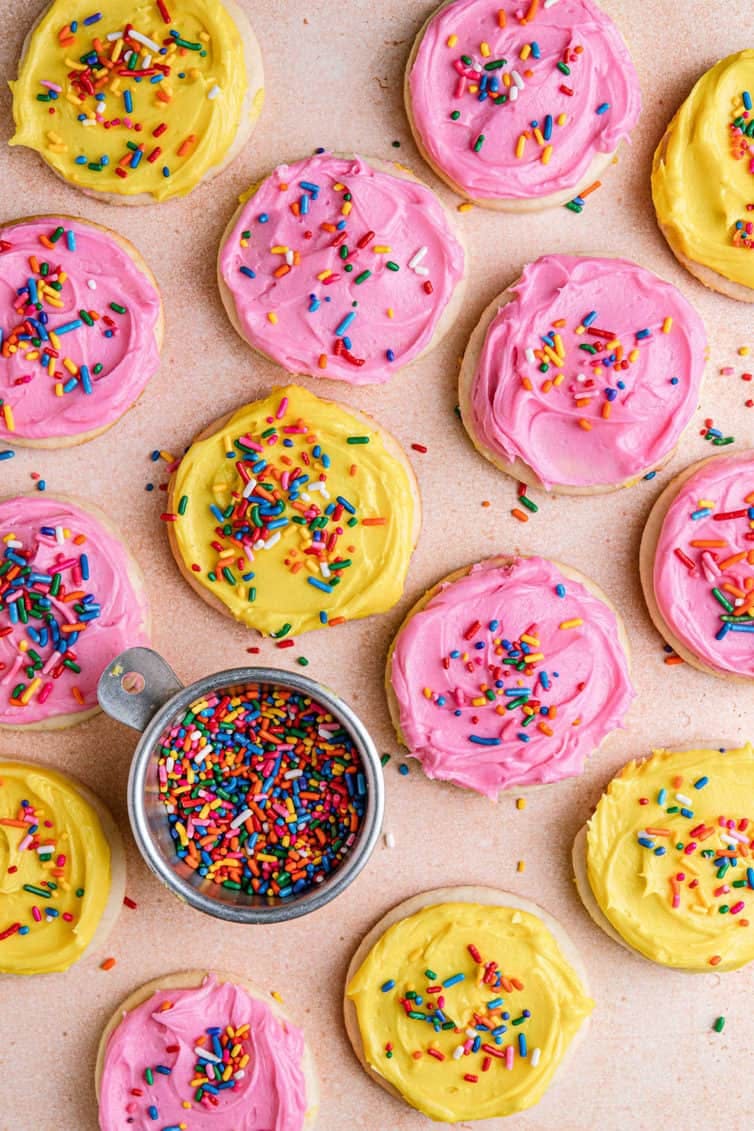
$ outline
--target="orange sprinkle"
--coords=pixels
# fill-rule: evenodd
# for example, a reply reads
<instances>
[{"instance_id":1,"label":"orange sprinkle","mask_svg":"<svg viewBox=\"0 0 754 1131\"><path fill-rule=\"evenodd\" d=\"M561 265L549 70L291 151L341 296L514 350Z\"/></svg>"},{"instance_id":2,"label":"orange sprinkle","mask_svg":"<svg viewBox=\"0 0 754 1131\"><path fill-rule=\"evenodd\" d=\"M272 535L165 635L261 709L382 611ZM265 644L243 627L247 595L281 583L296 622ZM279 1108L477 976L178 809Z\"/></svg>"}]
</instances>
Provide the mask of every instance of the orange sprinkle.
<instances>
[{"instance_id":1,"label":"orange sprinkle","mask_svg":"<svg viewBox=\"0 0 754 1131\"><path fill-rule=\"evenodd\" d=\"M374 517L372 518L366 518L362 519L361 526L381 526L386 524L387 519L383 517Z\"/></svg>"},{"instance_id":2,"label":"orange sprinkle","mask_svg":"<svg viewBox=\"0 0 754 1131\"><path fill-rule=\"evenodd\" d=\"M524 523L528 522L528 515L526 514L518 508L512 508L511 514L519 521Z\"/></svg>"},{"instance_id":3,"label":"orange sprinkle","mask_svg":"<svg viewBox=\"0 0 754 1131\"><path fill-rule=\"evenodd\" d=\"M504 9L500 9L498 12L498 26L501 28L505 28L506 24L506 13Z\"/></svg>"},{"instance_id":4,"label":"orange sprinkle","mask_svg":"<svg viewBox=\"0 0 754 1131\"><path fill-rule=\"evenodd\" d=\"M343 616L338 616L340 617L330 618L328 622L329 626L336 626L340 624L345 623L346 618Z\"/></svg>"},{"instance_id":5,"label":"orange sprinkle","mask_svg":"<svg viewBox=\"0 0 754 1131\"><path fill-rule=\"evenodd\" d=\"M539 0L531 0L529 8L525 16L519 21L524 24L532 21L536 16L539 6Z\"/></svg>"},{"instance_id":6,"label":"orange sprinkle","mask_svg":"<svg viewBox=\"0 0 754 1131\"><path fill-rule=\"evenodd\" d=\"M195 134L190 134L180 145L177 151L178 156L181 157L186 156L193 147L197 139Z\"/></svg>"},{"instance_id":7,"label":"orange sprinkle","mask_svg":"<svg viewBox=\"0 0 754 1131\"><path fill-rule=\"evenodd\" d=\"M101 963L100 969L107 971L113 968L116 964L116 958L110 957Z\"/></svg>"},{"instance_id":8,"label":"orange sprinkle","mask_svg":"<svg viewBox=\"0 0 754 1131\"><path fill-rule=\"evenodd\" d=\"M684 663L683 657L676 655L670 655L665 657L664 662L667 666L676 666Z\"/></svg>"},{"instance_id":9,"label":"orange sprinkle","mask_svg":"<svg viewBox=\"0 0 754 1131\"><path fill-rule=\"evenodd\" d=\"M709 964L713 966L717 966L722 960L721 956L717 955L713 955L709 960Z\"/></svg>"},{"instance_id":10,"label":"orange sprinkle","mask_svg":"<svg viewBox=\"0 0 754 1131\"><path fill-rule=\"evenodd\" d=\"M591 185L585 189L580 191L579 195L582 199L586 197L601 187L602 182L598 180Z\"/></svg>"},{"instance_id":11,"label":"orange sprinkle","mask_svg":"<svg viewBox=\"0 0 754 1131\"><path fill-rule=\"evenodd\" d=\"M325 369L327 366L327 354L320 354L318 361L318 367L321 369Z\"/></svg>"},{"instance_id":12,"label":"orange sprinkle","mask_svg":"<svg viewBox=\"0 0 754 1131\"><path fill-rule=\"evenodd\" d=\"M578 423L581 428L586 431L592 430L592 423L584 418L581 418Z\"/></svg>"}]
</instances>

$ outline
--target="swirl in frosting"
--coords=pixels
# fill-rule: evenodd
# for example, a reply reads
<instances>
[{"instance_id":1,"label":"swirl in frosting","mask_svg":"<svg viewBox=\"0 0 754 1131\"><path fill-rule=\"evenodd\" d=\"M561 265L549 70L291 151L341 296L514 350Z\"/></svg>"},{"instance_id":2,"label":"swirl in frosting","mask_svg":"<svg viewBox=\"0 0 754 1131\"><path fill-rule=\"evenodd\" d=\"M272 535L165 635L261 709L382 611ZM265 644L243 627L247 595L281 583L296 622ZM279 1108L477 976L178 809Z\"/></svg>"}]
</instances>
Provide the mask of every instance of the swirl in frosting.
<instances>
[{"instance_id":1,"label":"swirl in frosting","mask_svg":"<svg viewBox=\"0 0 754 1131\"><path fill-rule=\"evenodd\" d=\"M629 763L608 786L587 826L586 855L588 881L601 912L627 945L658 964L696 972L737 969L754 959L754 869L751 865L750 839L754 830L754 751L749 744L739 749L703 749L675 752L660 750L644 761Z\"/></svg>"},{"instance_id":2,"label":"swirl in frosting","mask_svg":"<svg viewBox=\"0 0 754 1131\"><path fill-rule=\"evenodd\" d=\"M470 431L493 457L504 462L524 461L547 488L562 486L601 488L622 485L639 477L669 455L696 408L705 360L706 336L701 319L676 288L630 261L603 258L547 255L524 268L521 278L511 288L512 298L492 317L479 355L470 391Z\"/></svg>"},{"instance_id":3,"label":"swirl in frosting","mask_svg":"<svg viewBox=\"0 0 754 1131\"><path fill-rule=\"evenodd\" d=\"M530 556L502 564L497 558L474 566L459 579L441 584L419 611L409 614L394 643L388 670L397 705L402 739L430 778L448 780L494 799L500 790L552 782L581 773L585 760L622 721L634 695L615 611L580 582L569 578L549 560Z\"/></svg>"},{"instance_id":4,"label":"swirl in frosting","mask_svg":"<svg viewBox=\"0 0 754 1131\"><path fill-rule=\"evenodd\" d=\"M40 723L60 715L71 716L97 708L97 682L106 665L125 648L149 643L147 601L130 555L118 538L89 511L66 500L39 497L18 496L0 501L0 725L18 727Z\"/></svg>"},{"instance_id":5,"label":"swirl in frosting","mask_svg":"<svg viewBox=\"0 0 754 1131\"><path fill-rule=\"evenodd\" d=\"M754 678L754 451L732 456L717 456L701 462L685 476L663 520L656 547L652 579L654 597L665 624L687 649L705 664L719 672Z\"/></svg>"},{"instance_id":6,"label":"swirl in frosting","mask_svg":"<svg viewBox=\"0 0 754 1131\"><path fill-rule=\"evenodd\" d=\"M54 215L24 220L0 228L0 441L79 438L114 423L136 400L158 368L161 337L161 300L154 281L135 260L120 237L97 225Z\"/></svg>"},{"instance_id":7,"label":"swirl in frosting","mask_svg":"<svg viewBox=\"0 0 754 1131\"><path fill-rule=\"evenodd\" d=\"M525 201L583 189L595 157L611 155L637 124L641 103L638 79L625 44L612 21L590 0L473 0L455 0L442 6L425 26L407 81L410 118L419 145L442 176L460 192L476 200Z\"/></svg>"},{"instance_id":8,"label":"swirl in frosting","mask_svg":"<svg viewBox=\"0 0 754 1131\"><path fill-rule=\"evenodd\" d=\"M220 251L218 269L221 282L230 293L238 331L254 347L291 373L333 378L355 385L388 382L393 371L421 356L433 343L443 313L464 276L464 251L438 198L429 188L396 170L396 176L377 170L361 158L320 154L291 165L281 165L257 186L238 215Z\"/></svg>"},{"instance_id":9,"label":"swirl in frosting","mask_svg":"<svg viewBox=\"0 0 754 1131\"><path fill-rule=\"evenodd\" d=\"M127 1123L136 1131L187 1126L193 1131L303 1131L307 1109L307 1089L303 1066L305 1044L302 1032L241 986L209 974L197 988L160 989L125 1014L107 1042L99 1091L99 1118L102 1131L121 1131Z\"/></svg>"}]
</instances>

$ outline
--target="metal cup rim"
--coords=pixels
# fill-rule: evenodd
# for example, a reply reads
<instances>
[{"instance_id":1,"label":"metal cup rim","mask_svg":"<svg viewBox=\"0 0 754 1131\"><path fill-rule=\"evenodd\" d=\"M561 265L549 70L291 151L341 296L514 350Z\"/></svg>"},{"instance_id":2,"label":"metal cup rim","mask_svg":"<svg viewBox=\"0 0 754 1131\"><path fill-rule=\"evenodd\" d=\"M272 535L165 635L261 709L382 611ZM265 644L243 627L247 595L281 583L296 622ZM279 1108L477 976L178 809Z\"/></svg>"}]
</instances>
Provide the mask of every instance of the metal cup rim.
<instances>
[{"instance_id":1,"label":"metal cup rim","mask_svg":"<svg viewBox=\"0 0 754 1131\"><path fill-rule=\"evenodd\" d=\"M343 892L361 872L374 850L382 825L384 810L384 783L379 755L367 728L352 708L334 692L309 677L282 669L263 667L240 667L217 672L193 682L176 693L159 708L142 733L132 759L127 788L128 815L135 841L146 864L171 892L194 909L222 920L245 924L269 924L289 921L320 909ZM183 880L158 849L150 830L146 814L145 793L148 769L157 739L167 724L196 699L224 687L243 682L254 682L283 685L305 693L327 708L347 729L358 753L367 782L367 804L357 841L331 876L320 885L278 904L247 906L224 903Z\"/></svg>"}]
</instances>

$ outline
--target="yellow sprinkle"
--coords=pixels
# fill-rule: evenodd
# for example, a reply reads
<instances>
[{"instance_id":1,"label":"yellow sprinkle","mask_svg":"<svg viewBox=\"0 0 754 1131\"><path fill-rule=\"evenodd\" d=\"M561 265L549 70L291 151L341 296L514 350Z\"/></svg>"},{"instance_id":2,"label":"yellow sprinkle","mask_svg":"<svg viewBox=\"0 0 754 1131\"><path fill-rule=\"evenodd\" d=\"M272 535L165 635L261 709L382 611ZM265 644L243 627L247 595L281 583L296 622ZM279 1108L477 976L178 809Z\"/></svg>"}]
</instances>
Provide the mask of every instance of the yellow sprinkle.
<instances>
[{"instance_id":1,"label":"yellow sprinkle","mask_svg":"<svg viewBox=\"0 0 754 1131\"><path fill-rule=\"evenodd\" d=\"M448 36L446 43L449 48L456 46L458 39L457 35L453 34Z\"/></svg>"},{"instance_id":2,"label":"yellow sprinkle","mask_svg":"<svg viewBox=\"0 0 754 1131\"><path fill-rule=\"evenodd\" d=\"M376 254L386 254L390 253L392 249L389 245L375 245L372 250Z\"/></svg>"},{"instance_id":3,"label":"yellow sprinkle","mask_svg":"<svg viewBox=\"0 0 754 1131\"><path fill-rule=\"evenodd\" d=\"M738 349L739 356L748 356L750 352L749 347L743 346Z\"/></svg>"},{"instance_id":4,"label":"yellow sprinkle","mask_svg":"<svg viewBox=\"0 0 754 1131\"><path fill-rule=\"evenodd\" d=\"M277 324L278 320L278 315L274 312L271 311L267 313L267 318L269 322L273 324Z\"/></svg>"},{"instance_id":5,"label":"yellow sprinkle","mask_svg":"<svg viewBox=\"0 0 754 1131\"><path fill-rule=\"evenodd\" d=\"M457 207L457 212L464 213L469 211L475 206L470 202L466 201L461 203Z\"/></svg>"},{"instance_id":6,"label":"yellow sprinkle","mask_svg":"<svg viewBox=\"0 0 754 1131\"><path fill-rule=\"evenodd\" d=\"M507 71L503 75L503 83L506 87L510 87L512 83L511 75Z\"/></svg>"},{"instance_id":7,"label":"yellow sprinkle","mask_svg":"<svg viewBox=\"0 0 754 1131\"><path fill-rule=\"evenodd\" d=\"M669 333L672 327L673 323L672 317L668 316L663 320L662 331L664 333Z\"/></svg>"},{"instance_id":8,"label":"yellow sprinkle","mask_svg":"<svg viewBox=\"0 0 754 1131\"><path fill-rule=\"evenodd\" d=\"M272 254L286 254L289 250L288 246L282 245L276 245L270 248Z\"/></svg>"},{"instance_id":9,"label":"yellow sprinkle","mask_svg":"<svg viewBox=\"0 0 754 1131\"><path fill-rule=\"evenodd\" d=\"M24 652L28 651L29 646L29 642L26 640L21 640L18 645L19 651Z\"/></svg>"},{"instance_id":10,"label":"yellow sprinkle","mask_svg":"<svg viewBox=\"0 0 754 1131\"><path fill-rule=\"evenodd\" d=\"M54 387L56 396L61 397L63 396L63 386L61 382L56 382Z\"/></svg>"},{"instance_id":11,"label":"yellow sprinkle","mask_svg":"<svg viewBox=\"0 0 754 1131\"><path fill-rule=\"evenodd\" d=\"M37 677L27 686L19 698L21 703L27 705L40 686L42 682L41 678Z\"/></svg>"},{"instance_id":12,"label":"yellow sprinkle","mask_svg":"<svg viewBox=\"0 0 754 1131\"><path fill-rule=\"evenodd\" d=\"M519 57L522 61L528 59L531 53L531 45L527 43L521 49Z\"/></svg>"},{"instance_id":13,"label":"yellow sprinkle","mask_svg":"<svg viewBox=\"0 0 754 1131\"><path fill-rule=\"evenodd\" d=\"M525 860L519 860L517 864L517 872L522 874L525 870Z\"/></svg>"},{"instance_id":14,"label":"yellow sprinkle","mask_svg":"<svg viewBox=\"0 0 754 1131\"><path fill-rule=\"evenodd\" d=\"M638 349L634 349L629 352L628 358L629 362L633 363L637 361L640 355L640 351Z\"/></svg>"},{"instance_id":15,"label":"yellow sprinkle","mask_svg":"<svg viewBox=\"0 0 754 1131\"><path fill-rule=\"evenodd\" d=\"M516 800L516 805L517 809L522 810L526 808L526 798L521 797Z\"/></svg>"},{"instance_id":16,"label":"yellow sprinkle","mask_svg":"<svg viewBox=\"0 0 754 1131\"><path fill-rule=\"evenodd\" d=\"M586 327L580 324L576 329L575 331L576 335L583 335L586 331Z\"/></svg>"},{"instance_id":17,"label":"yellow sprinkle","mask_svg":"<svg viewBox=\"0 0 754 1131\"><path fill-rule=\"evenodd\" d=\"M479 89L478 84L473 83L470 84L468 89L470 94L474 94L478 93Z\"/></svg>"},{"instance_id":18,"label":"yellow sprinkle","mask_svg":"<svg viewBox=\"0 0 754 1131\"><path fill-rule=\"evenodd\" d=\"M562 384L565 379L565 373L559 373L554 379L553 383L557 388Z\"/></svg>"},{"instance_id":19,"label":"yellow sprinkle","mask_svg":"<svg viewBox=\"0 0 754 1131\"><path fill-rule=\"evenodd\" d=\"M64 367L70 373L75 376L79 373L78 367L74 361L69 358L65 358L62 363Z\"/></svg>"},{"instance_id":20,"label":"yellow sprinkle","mask_svg":"<svg viewBox=\"0 0 754 1131\"><path fill-rule=\"evenodd\" d=\"M557 353L561 358L565 358L565 348L561 336L557 333L553 334L553 339L555 343L555 349Z\"/></svg>"},{"instance_id":21,"label":"yellow sprinkle","mask_svg":"<svg viewBox=\"0 0 754 1131\"><path fill-rule=\"evenodd\" d=\"M347 216L349 215L352 209L352 202L346 201L342 206L341 211L342 215Z\"/></svg>"},{"instance_id":22,"label":"yellow sprinkle","mask_svg":"<svg viewBox=\"0 0 754 1131\"><path fill-rule=\"evenodd\" d=\"M572 619L561 622L559 626L560 629L565 630L581 626L583 623L583 618L572 618Z\"/></svg>"},{"instance_id":23,"label":"yellow sprinkle","mask_svg":"<svg viewBox=\"0 0 754 1131\"><path fill-rule=\"evenodd\" d=\"M549 164L552 155L553 149L552 145L547 145L542 154L541 159L541 163L545 165Z\"/></svg>"},{"instance_id":24,"label":"yellow sprinkle","mask_svg":"<svg viewBox=\"0 0 754 1131\"><path fill-rule=\"evenodd\" d=\"M709 508L712 509L716 507L716 503L712 501L704 499L698 501L698 509L705 509Z\"/></svg>"},{"instance_id":25,"label":"yellow sprinkle","mask_svg":"<svg viewBox=\"0 0 754 1131\"><path fill-rule=\"evenodd\" d=\"M335 191L341 191L345 190L346 186L340 182L336 182L333 187Z\"/></svg>"},{"instance_id":26,"label":"yellow sprinkle","mask_svg":"<svg viewBox=\"0 0 754 1131\"><path fill-rule=\"evenodd\" d=\"M564 126L567 121L567 117L566 113L562 113L558 115L556 121L558 126Z\"/></svg>"},{"instance_id":27,"label":"yellow sprinkle","mask_svg":"<svg viewBox=\"0 0 754 1131\"><path fill-rule=\"evenodd\" d=\"M533 646L538 647L540 643L539 639L529 634L521 634L520 640L524 642Z\"/></svg>"},{"instance_id":28,"label":"yellow sprinkle","mask_svg":"<svg viewBox=\"0 0 754 1131\"><path fill-rule=\"evenodd\" d=\"M483 57L489 57L491 53L491 50L488 43L484 40L480 45L480 52Z\"/></svg>"},{"instance_id":29,"label":"yellow sprinkle","mask_svg":"<svg viewBox=\"0 0 754 1131\"><path fill-rule=\"evenodd\" d=\"M543 135L541 131L538 127L534 127L533 131L535 139L540 146L545 145L545 140Z\"/></svg>"},{"instance_id":30,"label":"yellow sprinkle","mask_svg":"<svg viewBox=\"0 0 754 1131\"><path fill-rule=\"evenodd\" d=\"M526 658L526 662L529 663L540 662L544 660L544 655L541 651L536 653L531 653L527 654Z\"/></svg>"},{"instance_id":31,"label":"yellow sprinkle","mask_svg":"<svg viewBox=\"0 0 754 1131\"><path fill-rule=\"evenodd\" d=\"M524 134L520 134L518 139L515 152L517 158L521 158L523 156L526 143L526 138Z\"/></svg>"},{"instance_id":32,"label":"yellow sprinkle","mask_svg":"<svg viewBox=\"0 0 754 1131\"><path fill-rule=\"evenodd\" d=\"M6 402L2 405L3 411L3 415L7 429L11 432L15 431L15 422L11 406Z\"/></svg>"},{"instance_id":33,"label":"yellow sprinkle","mask_svg":"<svg viewBox=\"0 0 754 1131\"><path fill-rule=\"evenodd\" d=\"M271 995L278 1003L283 1004L283 999L281 995L276 991L271 991Z\"/></svg>"},{"instance_id":34,"label":"yellow sprinkle","mask_svg":"<svg viewBox=\"0 0 754 1131\"><path fill-rule=\"evenodd\" d=\"M386 314L387 313L387 318L393 319L394 317L394 309L392 308L387 308Z\"/></svg>"},{"instance_id":35,"label":"yellow sprinkle","mask_svg":"<svg viewBox=\"0 0 754 1131\"><path fill-rule=\"evenodd\" d=\"M430 688L428 687L424 687L423 690L423 694L425 698L430 699L432 696L432 692Z\"/></svg>"}]
</instances>

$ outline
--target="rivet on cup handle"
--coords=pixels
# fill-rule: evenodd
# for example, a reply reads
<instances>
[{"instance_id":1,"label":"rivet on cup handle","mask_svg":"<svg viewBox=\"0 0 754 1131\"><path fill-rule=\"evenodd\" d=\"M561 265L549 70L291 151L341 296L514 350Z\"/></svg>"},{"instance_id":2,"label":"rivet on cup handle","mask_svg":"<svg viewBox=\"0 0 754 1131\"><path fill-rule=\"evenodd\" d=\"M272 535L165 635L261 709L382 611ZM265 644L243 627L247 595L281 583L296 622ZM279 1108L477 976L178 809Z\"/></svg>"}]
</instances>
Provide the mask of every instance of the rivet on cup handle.
<instances>
[{"instance_id":1,"label":"rivet on cup handle","mask_svg":"<svg viewBox=\"0 0 754 1131\"><path fill-rule=\"evenodd\" d=\"M183 689L184 685L160 654L150 648L136 647L122 652L105 668L98 682L97 695L100 707L114 719L138 731L143 731L154 715L170 698Z\"/></svg>"}]
</instances>

